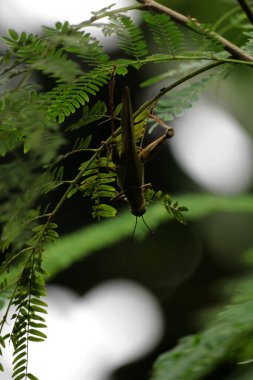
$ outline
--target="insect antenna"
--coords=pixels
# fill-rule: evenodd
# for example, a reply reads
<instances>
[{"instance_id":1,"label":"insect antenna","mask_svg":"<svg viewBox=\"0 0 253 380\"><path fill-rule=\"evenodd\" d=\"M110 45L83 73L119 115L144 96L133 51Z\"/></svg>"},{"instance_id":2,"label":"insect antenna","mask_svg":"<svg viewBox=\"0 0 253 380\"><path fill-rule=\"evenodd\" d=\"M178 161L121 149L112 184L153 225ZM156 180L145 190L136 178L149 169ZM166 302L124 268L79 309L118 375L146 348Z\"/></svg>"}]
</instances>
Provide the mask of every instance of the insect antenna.
<instances>
[{"instance_id":1,"label":"insect antenna","mask_svg":"<svg viewBox=\"0 0 253 380\"><path fill-rule=\"evenodd\" d=\"M127 265L127 261L129 258L129 252L131 252L131 249L133 245L134 237L138 221L136 216L134 227L131 235L131 239L129 244L127 244L127 248L125 245L124 253L124 257L122 257L123 259L123 266L126 266Z\"/></svg>"},{"instance_id":2,"label":"insect antenna","mask_svg":"<svg viewBox=\"0 0 253 380\"><path fill-rule=\"evenodd\" d=\"M133 244L133 242L136 229L138 221L137 217L138 218L136 215L135 220L135 224L132 232L130 244L130 248Z\"/></svg>"},{"instance_id":3,"label":"insect antenna","mask_svg":"<svg viewBox=\"0 0 253 380\"><path fill-rule=\"evenodd\" d=\"M144 224L152 237L156 243L160 248L166 255L167 257L167 254L165 248L163 247L155 234L148 225L143 215L141 216ZM135 227L136 229L136 226Z\"/></svg>"}]
</instances>

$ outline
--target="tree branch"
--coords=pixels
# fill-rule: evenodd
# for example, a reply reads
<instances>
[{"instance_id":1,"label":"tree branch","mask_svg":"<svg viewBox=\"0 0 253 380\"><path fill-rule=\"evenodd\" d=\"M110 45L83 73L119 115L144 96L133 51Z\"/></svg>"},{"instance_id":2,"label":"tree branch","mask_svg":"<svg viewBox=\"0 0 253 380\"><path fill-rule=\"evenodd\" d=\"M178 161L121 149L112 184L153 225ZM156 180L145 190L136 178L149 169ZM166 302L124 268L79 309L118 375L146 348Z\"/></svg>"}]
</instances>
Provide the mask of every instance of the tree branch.
<instances>
[{"instance_id":1,"label":"tree branch","mask_svg":"<svg viewBox=\"0 0 253 380\"><path fill-rule=\"evenodd\" d=\"M253 24L253 12L250 6L247 1L248 0L237 0L242 9L246 15L251 24Z\"/></svg>"},{"instance_id":2,"label":"tree branch","mask_svg":"<svg viewBox=\"0 0 253 380\"><path fill-rule=\"evenodd\" d=\"M193 30L193 29L189 24L190 18L163 5L158 3L153 0L136 0L143 4L145 9L153 10L153 11L166 14L172 19L177 22ZM217 39L223 46L226 51L227 51L235 58L246 61L253 62L253 57L242 50L242 49L217 33L213 31L209 32L206 32L205 35L209 35ZM196 23L197 26L201 26L201 23L197 22Z\"/></svg>"}]
</instances>

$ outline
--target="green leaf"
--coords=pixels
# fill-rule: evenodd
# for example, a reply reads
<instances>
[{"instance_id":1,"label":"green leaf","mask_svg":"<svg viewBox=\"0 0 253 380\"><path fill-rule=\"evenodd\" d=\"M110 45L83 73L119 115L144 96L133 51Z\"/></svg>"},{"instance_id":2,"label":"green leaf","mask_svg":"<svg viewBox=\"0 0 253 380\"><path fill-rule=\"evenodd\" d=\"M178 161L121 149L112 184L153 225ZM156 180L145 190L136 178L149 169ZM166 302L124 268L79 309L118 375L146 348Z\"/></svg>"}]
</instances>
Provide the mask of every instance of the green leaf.
<instances>
[{"instance_id":1,"label":"green leaf","mask_svg":"<svg viewBox=\"0 0 253 380\"><path fill-rule=\"evenodd\" d=\"M13 369L14 371L21 366L27 362L27 359L23 359L21 360L14 365Z\"/></svg>"},{"instance_id":2,"label":"green leaf","mask_svg":"<svg viewBox=\"0 0 253 380\"><path fill-rule=\"evenodd\" d=\"M28 373L27 376L30 380L39 380L37 377L30 373Z\"/></svg>"},{"instance_id":3,"label":"green leaf","mask_svg":"<svg viewBox=\"0 0 253 380\"><path fill-rule=\"evenodd\" d=\"M26 354L26 351L24 351L19 354L20 355L15 356L15 357L12 363L13 363L13 365L19 360L23 357L26 356L27 352Z\"/></svg>"},{"instance_id":4,"label":"green leaf","mask_svg":"<svg viewBox=\"0 0 253 380\"><path fill-rule=\"evenodd\" d=\"M48 227L51 229L55 229L59 227L58 226L56 223L51 223L53 222L49 223Z\"/></svg>"},{"instance_id":5,"label":"green leaf","mask_svg":"<svg viewBox=\"0 0 253 380\"><path fill-rule=\"evenodd\" d=\"M36 342L44 342L45 340L45 338L38 338L34 336L29 336L28 339L29 341Z\"/></svg>"},{"instance_id":6,"label":"green leaf","mask_svg":"<svg viewBox=\"0 0 253 380\"><path fill-rule=\"evenodd\" d=\"M62 28L62 23L60 22L56 22L55 25L57 30L61 30Z\"/></svg>"},{"instance_id":7,"label":"green leaf","mask_svg":"<svg viewBox=\"0 0 253 380\"><path fill-rule=\"evenodd\" d=\"M26 366L22 366L20 367L16 370L13 372L12 377L16 380L17 380L16 377L19 373L20 375L20 372L24 372L26 370ZM24 377L19 377L21 378L25 377L23 376Z\"/></svg>"},{"instance_id":8,"label":"green leaf","mask_svg":"<svg viewBox=\"0 0 253 380\"><path fill-rule=\"evenodd\" d=\"M29 151L30 150L29 141L25 140L24 145L24 150L23 148L24 154L27 154Z\"/></svg>"},{"instance_id":9,"label":"green leaf","mask_svg":"<svg viewBox=\"0 0 253 380\"><path fill-rule=\"evenodd\" d=\"M30 303L36 305L47 307L48 306L46 302L41 300L42 299L35 298L31 298Z\"/></svg>"},{"instance_id":10,"label":"green leaf","mask_svg":"<svg viewBox=\"0 0 253 380\"><path fill-rule=\"evenodd\" d=\"M64 112L61 112L59 115L59 122L60 124L64 122L65 118L65 116Z\"/></svg>"},{"instance_id":11,"label":"green leaf","mask_svg":"<svg viewBox=\"0 0 253 380\"><path fill-rule=\"evenodd\" d=\"M70 191L68 193L67 198L71 198L75 193L79 191L79 189L80 188L76 187L74 188Z\"/></svg>"},{"instance_id":12,"label":"green leaf","mask_svg":"<svg viewBox=\"0 0 253 380\"><path fill-rule=\"evenodd\" d=\"M186 207L184 206L179 206L178 209L180 211L185 211L183 212L188 211L190 210Z\"/></svg>"},{"instance_id":13,"label":"green leaf","mask_svg":"<svg viewBox=\"0 0 253 380\"><path fill-rule=\"evenodd\" d=\"M69 30L69 22L67 21L65 21L62 27L62 32L65 33Z\"/></svg>"},{"instance_id":14,"label":"green leaf","mask_svg":"<svg viewBox=\"0 0 253 380\"><path fill-rule=\"evenodd\" d=\"M0 338L0 344L4 349L5 347L5 342L3 337L1 335Z\"/></svg>"},{"instance_id":15,"label":"green leaf","mask_svg":"<svg viewBox=\"0 0 253 380\"><path fill-rule=\"evenodd\" d=\"M26 344L22 344L22 345L16 348L15 347L14 354L15 355L19 354L18 353L27 349L27 345ZM26 341L26 340L27 339L23 340Z\"/></svg>"},{"instance_id":16,"label":"green leaf","mask_svg":"<svg viewBox=\"0 0 253 380\"><path fill-rule=\"evenodd\" d=\"M8 32L12 39L16 41L19 39L19 35L18 34L15 30L11 29L9 29Z\"/></svg>"},{"instance_id":17,"label":"green leaf","mask_svg":"<svg viewBox=\"0 0 253 380\"><path fill-rule=\"evenodd\" d=\"M24 373L23 373L19 375L12 380L20 380L24 378L25 378L26 374Z\"/></svg>"},{"instance_id":18,"label":"green leaf","mask_svg":"<svg viewBox=\"0 0 253 380\"><path fill-rule=\"evenodd\" d=\"M45 227L44 223L43 225L39 225L33 228L32 231L34 232L38 232L42 231Z\"/></svg>"},{"instance_id":19,"label":"green leaf","mask_svg":"<svg viewBox=\"0 0 253 380\"><path fill-rule=\"evenodd\" d=\"M45 324L40 323L30 322L30 326L34 328L47 328L47 325Z\"/></svg>"},{"instance_id":20,"label":"green leaf","mask_svg":"<svg viewBox=\"0 0 253 380\"><path fill-rule=\"evenodd\" d=\"M113 217L115 216L117 211L116 210L115 208L109 205L103 204L99 204L98 206L94 206L95 211L93 212L93 216L96 217L99 215L99 216L104 217Z\"/></svg>"},{"instance_id":21,"label":"green leaf","mask_svg":"<svg viewBox=\"0 0 253 380\"><path fill-rule=\"evenodd\" d=\"M31 305L30 309L34 312L42 313L47 314L47 310L44 309L40 307L35 305Z\"/></svg>"},{"instance_id":22,"label":"green leaf","mask_svg":"<svg viewBox=\"0 0 253 380\"><path fill-rule=\"evenodd\" d=\"M31 313L30 316L31 320L37 320L43 322L47 321L42 317L41 316L34 313Z\"/></svg>"},{"instance_id":23,"label":"green leaf","mask_svg":"<svg viewBox=\"0 0 253 380\"><path fill-rule=\"evenodd\" d=\"M89 97L88 97L87 93L83 92L85 91L80 91L79 94L85 101L85 102L89 102ZM98 91L98 88L97 89Z\"/></svg>"},{"instance_id":24,"label":"green leaf","mask_svg":"<svg viewBox=\"0 0 253 380\"><path fill-rule=\"evenodd\" d=\"M31 329L27 332L29 332L29 334L33 335L46 339L47 337L45 334L38 330L34 329Z\"/></svg>"},{"instance_id":25,"label":"green leaf","mask_svg":"<svg viewBox=\"0 0 253 380\"><path fill-rule=\"evenodd\" d=\"M48 230L47 233L48 236L51 236L57 238L59 237L59 234L54 230Z\"/></svg>"},{"instance_id":26,"label":"green leaf","mask_svg":"<svg viewBox=\"0 0 253 380\"><path fill-rule=\"evenodd\" d=\"M25 337L17 341L17 343L15 345L15 352L16 354L18 347L19 349L22 345L23 348L23 344L26 342L26 338Z\"/></svg>"},{"instance_id":27,"label":"green leaf","mask_svg":"<svg viewBox=\"0 0 253 380\"><path fill-rule=\"evenodd\" d=\"M122 103L119 103L116 107L114 111L114 116L118 116L120 114L122 107Z\"/></svg>"}]
</instances>

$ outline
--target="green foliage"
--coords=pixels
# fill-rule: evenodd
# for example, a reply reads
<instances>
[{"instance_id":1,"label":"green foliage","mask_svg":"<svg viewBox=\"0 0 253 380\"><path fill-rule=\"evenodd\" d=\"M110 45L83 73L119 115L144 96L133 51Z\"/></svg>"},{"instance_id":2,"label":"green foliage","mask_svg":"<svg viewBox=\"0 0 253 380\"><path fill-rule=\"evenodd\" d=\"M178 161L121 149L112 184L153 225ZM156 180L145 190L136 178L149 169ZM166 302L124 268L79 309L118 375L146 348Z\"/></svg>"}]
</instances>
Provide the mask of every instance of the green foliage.
<instances>
[{"instance_id":1,"label":"green foliage","mask_svg":"<svg viewBox=\"0 0 253 380\"><path fill-rule=\"evenodd\" d=\"M52 41L58 46L62 46L63 52L74 54L81 59L81 62L89 64L91 66L97 66L106 63L109 59L103 48L100 44L98 40L91 36L91 34L76 30L70 26L68 22L63 23L57 22L55 28L43 27L43 30L46 36L48 36L50 42Z\"/></svg>"},{"instance_id":2,"label":"green foliage","mask_svg":"<svg viewBox=\"0 0 253 380\"><path fill-rule=\"evenodd\" d=\"M186 224L186 220L183 214L183 212L184 212L188 211L187 207L183 206L179 206L178 201L174 201L171 195L167 194L163 195L161 191L159 191L155 192L154 190L150 189L148 189L145 194L145 196L147 204L152 203L150 202L156 201L162 204L165 208L169 215L174 218L179 222L183 224Z\"/></svg>"},{"instance_id":3,"label":"green foliage","mask_svg":"<svg viewBox=\"0 0 253 380\"><path fill-rule=\"evenodd\" d=\"M16 310L15 314L11 317L14 319L14 326L10 337L12 341L14 349L13 370L13 378L16 380L24 377L27 375L28 353L28 348L29 342L43 342L46 338L46 334L40 330L46 328L45 320L40 314L47 314L46 309L47 305L45 301L41 300L41 297L45 296L45 286L41 276L41 269L38 258L33 257L31 262L26 267L19 280L17 291L11 303L15 306ZM27 287L27 279L29 282L29 287ZM37 263L33 264L36 259ZM31 379L33 375L30 374Z\"/></svg>"},{"instance_id":4,"label":"green foliage","mask_svg":"<svg viewBox=\"0 0 253 380\"><path fill-rule=\"evenodd\" d=\"M204 66L203 62L194 62L188 61L190 62L184 62L180 63L174 68L170 68L169 71L165 72L162 73L153 77L149 78L140 84L140 87L145 87L153 85L156 83L160 82L164 82L165 80L169 80L172 78L178 77L178 76L190 73L192 70L197 69Z\"/></svg>"},{"instance_id":5,"label":"green foliage","mask_svg":"<svg viewBox=\"0 0 253 380\"><path fill-rule=\"evenodd\" d=\"M186 47L184 41L184 36L182 32L178 27L169 17L164 14L158 14L150 12L144 12L144 19L151 31L153 39L158 48L159 52L170 54L174 56L178 55L186 50Z\"/></svg>"},{"instance_id":6,"label":"green foliage","mask_svg":"<svg viewBox=\"0 0 253 380\"><path fill-rule=\"evenodd\" d=\"M170 94L158 101L157 106L155 110L159 117L165 121L168 122L172 121L175 118L183 115L184 111L190 108L192 108L193 104L197 102L199 98L199 94L207 85L209 81L213 78L213 74L212 74L197 82L194 82L187 86L182 89L175 91L170 95Z\"/></svg>"},{"instance_id":7,"label":"green foliage","mask_svg":"<svg viewBox=\"0 0 253 380\"><path fill-rule=\"evenodd\" d=\"M98 219L98 220L102 217L112 217L116 215L116 210L113 206L100 202L105 198L110 200L115 197L116 193L115 187L111 185L116 181L116 174L115 169L111 162L109 167L109 162L107 158L103 157L104 158L99 158L89 165L89 169L82 171L82 166L86 167L87 163L86 162L79 168L82 172L82 180L79 185L78 190L82 192L83 196L87 196L91 198L94 202L93 210L92 214L93 218Z\"/></svg>"},{"instance_id":8,"label":"green foliage","mask_svg":"<svg viewBox=\"0 0 253 380\"><path fill-rule=\"evenodd\" d=\"M68 129L71 130L82 128L89 124L94 123L106 117L107 109L105 102L103 102L99 100L95 105L90 107L86 106L83 107L82 116L77 123L73 123Z\"/></svg>"},{"instance_id":9,"label":"green foliage","mask_svg":"<svg viewBox=\"0 0 253 380\"><path fill-rule=\"evenodd\" d=\"M42 39L40 36L29 34L28 36L24 31L19 35L11 29L9 32L9 36L2 38L9 46L11 55L17 63L26 63L29 68L41 71L59 80L68 82L74 79L76 76L81 74L81 69L74 61L69 60L63 49L57 46L51 38L49 45L46 38Z\"/></svg>"},{"instance_id":10,"label":"green foliage","mask_svg":"<svg viewBox=\"0 0 253 380\"><path fill-rule=\"evenodd\" d=\"M220 42L217 38L213 30L211 25L202 23L200 24L194 19L193 18L189 18L188 24L191 29L195 32L191 34L192 40L195 46L198 50L198 51L202 51L207 53L207 55L212 55L218 52L222 52L223 51L223 47Z\"/></svg>"},{"instance_id":11,"label":"green foliage","mask_svg":"<svg viewBox=\"0 0 253 380\"><path fill-rule=\"evenodd\" d=\"M11 333L1 338L3 349L5 346L4 340L10 339L13 345L14 352L13 355L13 373L12 377L16 380L24 378L29 375L27 371L28 366L30 342L43 342L46 338L46 334L40 330L46 328L45 320L40 314L47 314L46 308L48 304L40 298L46 296L44 276L47 274L41 267L42 255L41 245L43 240L51 236L53 230L48 229L47 232L45 226L39 226L34 230L35 234L32 243L30 243L31 249L28 249L29 252L25 263L16 281L14 282L15 286L10 297L10 301L0 325L1 332L8 317L10 306L14 307L15 311L11 318L14 322ZM7 282L5 281L1 291L8 288ZM34 375L30 374L31 379ZM7 261L4 265L8 265Z\"/></svg>"},{"instance_id":12,"label":"green foliage","mask_svg":"<svg viewBox=\"0 0 253 380\"><path fill-rule=\"evenodd\" d=\"M42 102L50 119L56 120L61 124L65 119L65 118L75 113L77 109L90 101L90 95L94 96L98 93L100 88L108 82L110 70L108 69L102 69L96 68L81 76L70 84L68 85L60 84L48 93L43 95Z\"/></svg>"},{"instance_id":13,"label":"green foliage","mask_svg":"<svg viewBox=\"0 0 253 380\"><path fill-rule=\"evenodd\" d=\"M0 103L0 154L3 160L0 166L0 189L1 193L0 220L2 231L0 246L3 257L0 269L0 298L1 306L6 302L6 312L0 324L0 356L7 342L11 341L14 348L13 369L13 379L38 379L28 371L30 343L44 341L46 305L44 300L46 271L42 268L44 260L52 275L78 258L94 250L94 241L98 247L97 237L87 244L87 250L75 252L73 246L68 252L49 256L44 251L46 245L55 242L58 237L54 218L67 199L79 193L93 201L92 216L97 219L116 216L116 209L111 201L118 192L116 173L110 152L111 142L116 143L121 152L120 103L114 111L107 100L108 84L119 76L126 76L131 69L140 70L145 65L161 64L173 65L163 73L145 83L150 84L174 77L173 71L179 75L187 73L187 77L175 82L174 86L183 85L179 91L170 92L173 86L157 92L155 98L146 101L135 113L134 139L139 143L143 140L149 112L154 111L166 122L182 114L183 110L191 107L213 75L185 86L184 81L195 76L211 67L231 62L210 26L200 24L190 18L188 25L194 33L184 35L174 21L164 14L157 14L147 11L142 12L145 32L129 16L110 7L94 13L92 18L79 25L57 22L54 27L43 27L40 35L19 33L11 29L3 39L6 49L0 58L0 82L1 86ZM173 217L181 223L186 223L183 212L188 210L169 195L164 196L151 190L146 193L147 204L156 201L165 205L166 219ZM117 60L110 56L98 40L86 31L91 25L100 28L106 36L115 36L119 49ZM94 124L101 127L106 120L119 127L98 147L94 146L91 130ZM70 156L81 152L86 155L82 164L73 169L71 179L65 173L65 161ZM126 225L119 220L117 237L112 229L102 237L109 242L127 235ZM52 79L51 88L45 91L33 79L37 72ZM11 334L3 336L2 331L12 308L16 309L12 316L14 324ZM182 202L192 211L188 217L200 217L203 209L197 211L189 196ZM46 205L49 192L59 188L62 192L55 205ZM65 138L68 134L77 136L72 148L65 146ZM245 50L252 55L252 35L249 31ZM155 223L165 218L159 210L156 218L157 208L153 209ZM96 20L109 17L109 24L96 23ZM196 343L196 339L188 338L187 347ZM212 66L203 67L203 59ZM150 36L155 44L150 50ZM192 44L197 41L197 48L192 49ZM103 231L103 227L98 226L96 232ZM165 367L171 359L166 357Z\"/></svg>"},{"instance_id":14,"label":"green foliage","mask_svg":"<svg viewBox=\"0 0 253 380\"><path fill-rule=\"evenodd\" d=\"M249 37L244 47L245 51L250 54L252 54L253 52L253 32L251 31L243 33L248 37Z\"/></svg>"},{"instance_id":15,"label":"green foliage","mask_svg":"<svg viewBox=\"0 0 253 380\"><path fill-rule=\"evenodd\" d=\"M145 40L142 32L139 27L136 26L131 18L127 16L123 15L118 15L111 18L111 23L103 28L103 31L106 36L110 36L116 33L118 40L118 44L121 49L127 54L135 58L137 61L143 57L147 55L147 44ZM136 63L136 68L140 67Z\"/></svg>"}]
</instances>

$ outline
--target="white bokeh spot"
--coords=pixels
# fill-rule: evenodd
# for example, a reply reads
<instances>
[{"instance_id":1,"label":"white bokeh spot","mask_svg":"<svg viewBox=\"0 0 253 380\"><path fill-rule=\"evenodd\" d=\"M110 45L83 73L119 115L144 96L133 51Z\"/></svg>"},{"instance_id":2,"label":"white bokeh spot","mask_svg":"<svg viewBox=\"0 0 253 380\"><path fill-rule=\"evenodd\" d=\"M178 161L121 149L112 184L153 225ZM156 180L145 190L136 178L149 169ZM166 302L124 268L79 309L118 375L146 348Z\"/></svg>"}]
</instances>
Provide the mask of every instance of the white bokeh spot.
<instances>
[{"instance_id":1,"label":"white bokeh spot","mask_svg":"<svg viewBox=\"0 0 253 380\"><path fill-rule=\"evenodd\" d=\"M208 102L202 101L192 109L186 112L184 116L180 118L174 123L175 131L175 135L170 142L172 153L179 164L189 176L205 189L216 193L225 194L239 193L247 190L250 186L252 181L253 167L253 153L251 137L247 133L231 115L216 104Z\"/></svg>"},{"instance_id":2,"label":"white bokeh spot","mask_svg":"<svg viewBox=\"0 0 253 380\"><path fill-rule=\"evenodd\" d=\"M2 26L5 30L12 28L18 31L22 31L37 32L41 25L52 25L57 21L62 21L60 22L68 21L72 24L78 24L88 19L92 16L91 12L96 11L111 5L111 4L115 4L112 9L133 5L133 1L129 0L116 0L118 1L106 0L87 1L79 0L45 0L41 1L21 0L0 1L0 18Z\"/></svg>"},{"instance_id":3,"label":"white bokeh spot","mask_svg":"<svg viewBox=\"0 0 253 380\"><path fill-rule=\"evenodd\" d=\"M57 379L66 380L107 380L112 372L121 366L129 363L142 357L153 349L161 338L163 331L163 317L158 303L148 291L136 283L125 280L114 280L101 285L92 290L85 297L79 297L67 289L58 287L49 287L47 299L48 305L47 328L45 332L49 338L43 343L30 343L29 366L29 372L34 373L41 380L53 380ZM1 376L1 380L9 380L11 376L12 349L9 345L4 352L4 364L5 371Z\"/></svg>"}]
</instances>

